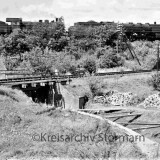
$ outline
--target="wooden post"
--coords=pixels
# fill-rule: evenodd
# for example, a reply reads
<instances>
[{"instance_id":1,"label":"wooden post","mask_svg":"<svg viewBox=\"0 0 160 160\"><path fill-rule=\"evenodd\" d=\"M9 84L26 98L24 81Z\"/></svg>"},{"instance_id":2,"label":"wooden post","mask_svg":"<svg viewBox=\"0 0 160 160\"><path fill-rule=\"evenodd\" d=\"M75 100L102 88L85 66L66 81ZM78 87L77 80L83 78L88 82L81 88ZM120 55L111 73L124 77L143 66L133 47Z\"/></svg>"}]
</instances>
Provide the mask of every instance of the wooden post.
<instances>
[{"instance_id":1,"label":"wooden post","mask_svg":"<svg viewBox=\"0 0 160 160\"><path fill-rule=\"evenodd\" d=\"M159 65L159 44L158 42L157 51L157 75L158 77Z\"/></svg>"},{"instance_id":2,"label":"wooden post","mask_svg":"<svg viewBox=\"0 0 160 160\"><path fill-rule=\"evenodd\" d=\"M117 45L117 55L118 57L119 49L118 47L120 46L118 46L119 44L119 36L118 34ZM118 89L118 74L116 77L116 81L117 91ZM117 71L118 73L118 69L117 67Z\"/></svg>"}]
</instances>

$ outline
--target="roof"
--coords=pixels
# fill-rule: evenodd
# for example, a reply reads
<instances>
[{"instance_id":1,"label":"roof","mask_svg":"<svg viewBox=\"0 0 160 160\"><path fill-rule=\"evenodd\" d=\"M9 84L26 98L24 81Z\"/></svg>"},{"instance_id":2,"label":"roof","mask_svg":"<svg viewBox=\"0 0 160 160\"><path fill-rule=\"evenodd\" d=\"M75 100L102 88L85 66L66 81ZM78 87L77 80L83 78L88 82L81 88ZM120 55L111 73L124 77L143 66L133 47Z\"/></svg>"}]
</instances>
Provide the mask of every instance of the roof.
<instances>
[{"instance_id":1,"label":"roof","mask_svg":"<svg viewBox=\"0 0 160 160\"><path fill-rule=\"evenodd\" d=\"M5 22L1 21L0 20L0 24L7 24Z\"/></svg>"},{"instance_id":2,"label":"roof","mask_svg":"<svg viewBox=\"0 0 160 160\"><path fill-rule=\"evenodd\" d=\"M22 20L22 18L6 18L6 22L21 22Z\"/></svg>"}]
</instances>

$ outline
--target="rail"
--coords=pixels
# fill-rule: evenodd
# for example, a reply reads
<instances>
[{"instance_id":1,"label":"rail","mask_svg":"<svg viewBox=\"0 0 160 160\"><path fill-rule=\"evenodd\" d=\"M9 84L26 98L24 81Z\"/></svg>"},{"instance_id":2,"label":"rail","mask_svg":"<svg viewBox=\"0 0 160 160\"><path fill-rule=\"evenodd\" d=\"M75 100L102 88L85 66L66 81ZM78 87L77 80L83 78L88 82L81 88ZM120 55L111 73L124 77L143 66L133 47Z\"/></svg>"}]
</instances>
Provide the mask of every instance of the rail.
<instances>
[{"instance_id":1,"label":"rail","mask_svg":"<svg viewBox=\"0 0 160 160\"><path fill-rule=\"evenodd\" d=\"M85 75L57 75L59 76L53 75L45 75L47 76L38 75L30 74L29 76L29 72L27 75L27 71L25 74L19 73L14 75L23 75L23 77L18 77L14 78L14 77L12 78L0 79L0 85L4 83L17 82L33 81L40 80L55 79L55 80L62 79L69 79L69 80L74 78L78 78L85 77ZM94 76L100 76L115 75L122 75L133 74L146 73L150 73L156 71L154 70L141 70L137 71L129 71L115 72L99 73L95 73ZM0 72L1 74L1 70Z\"/></svg>"},{"instance_id":2,"label":"rail","mask_svg":"<svg viewBox=\"0 0 160 160\"><path fill-rule=\"evenodd\" d=\"M160 123L154 123L140 122L133 122L135 121L140 117L143 115L144 111L139 111L132 109L121 108L117 109L112 108L108 109L110 108L106 109L79 109L80 112L91 113L89 114L95 115L95 114L105 119L108 119L119 124L129 128L133 130L139 130L155 128L160 128ZM125 122L121 120L126 117L128 119ZM133 126L137 127L135 128L131 127ZM143 127L140 126L144 125L143 126ZM145 124L145 128L144 126Z\"/></svg>"},{"instance_id":3,"label":"rail","mask_svg":"<svg viewBox=\"0 0 160 160\"><path fill-rule=\"evenodd\" d=\"M128 74L141 73L152 72L156 70L140 70L138 71L128 71L114 72L101 73L97 73L94 75L99 76L111 75L122 74Z\"/></svg>"}]
</instances>

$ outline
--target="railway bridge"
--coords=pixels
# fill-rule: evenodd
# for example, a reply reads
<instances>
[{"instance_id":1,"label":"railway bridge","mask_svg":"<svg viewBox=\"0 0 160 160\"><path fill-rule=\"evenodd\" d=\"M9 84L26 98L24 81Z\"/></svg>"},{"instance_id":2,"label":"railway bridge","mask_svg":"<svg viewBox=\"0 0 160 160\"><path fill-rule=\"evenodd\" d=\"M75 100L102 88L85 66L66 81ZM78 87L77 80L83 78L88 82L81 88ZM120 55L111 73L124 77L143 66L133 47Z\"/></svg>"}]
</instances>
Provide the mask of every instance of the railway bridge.
<instances>
[{"instance_id":1,"label":"railway bridge","mask_svg":"<svg viewBox=\"0 0 160 160\"><path fill-rule=\"evenodd\" d=\"M68 84L66 83L71 81L69 77L65 76L50 76L46 77L38 76L22 76L18 78L12 78L0 79L0 85L7 86L8 86L14 89L18 89L23 91L28 97L31 97L34 102L41 103L45 103L48 105L53 105L57 107L60 106L60 107L64 107L64 99L61 93L60 88L60 83L61 85L65 85Z\"/></svg>"},{"instance_id":2,"label":"railway bridge","mask_svg":"<svg viewBox=\"0 0 160 160\"><path fill-rule=\"evenodd\" d=\"M64 98L61 93L61 90L65 91L60 87L60 83L61 85L65 85L68 84L66 83L71 81L71 79L76 78L84 77L84 75L67 75L69 76L63 75L57 75L55 74L51 76L51 75L46 76L38 75L34 75L30 73L25 71L24 72L17 70L19 71L12 71L0 70L0 78L4 78L0 80L0 85L9 86L14 89L14 88L22 90L25 94L32 98L33 101L39 103L45 103L48 105L53 105L57 107L60 106L64 108L65 107ZM114 75L112 76L123 75L128 75L145 73L149 74L154 72L150 70L141 70L139 71L131 71L117 72L97 73L96 72L94 76L107 76ZM84 97L79 97L79 100L75 100L80 102L77 102L77 107L79 104L79 108L84 108L85 103L86 101ZM65 98L68 97L68 92L66 95L65 93Z\"/></svg>"}]
</instances>

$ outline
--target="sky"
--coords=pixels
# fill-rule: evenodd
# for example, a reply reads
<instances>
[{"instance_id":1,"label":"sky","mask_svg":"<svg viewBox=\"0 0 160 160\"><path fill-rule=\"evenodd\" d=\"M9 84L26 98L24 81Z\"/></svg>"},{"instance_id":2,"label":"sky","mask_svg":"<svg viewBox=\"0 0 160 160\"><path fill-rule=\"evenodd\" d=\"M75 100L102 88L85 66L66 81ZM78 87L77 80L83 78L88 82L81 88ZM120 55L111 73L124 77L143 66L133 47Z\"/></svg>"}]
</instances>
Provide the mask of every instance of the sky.
<instances>
[{"instance_id":1,"label":"sky","mask_svg":"<svg viewBox=\"0 0 160 160\"><path fill-rule=\"evenodd\" d=\"M71 26L76 22L93 20L98 22L103 21L113 21L123 23L127 22L142 23L154 23L155 21L160 24L160 0L0 0L0 21L5 21L6 17L11 18L15 17L16 18L23 18L23 21L37 21L41 19L44 20L46 19L51 20L55 20L55 17L62 17L63 15L66 27Z\"/></svg>"}]
</instances>

